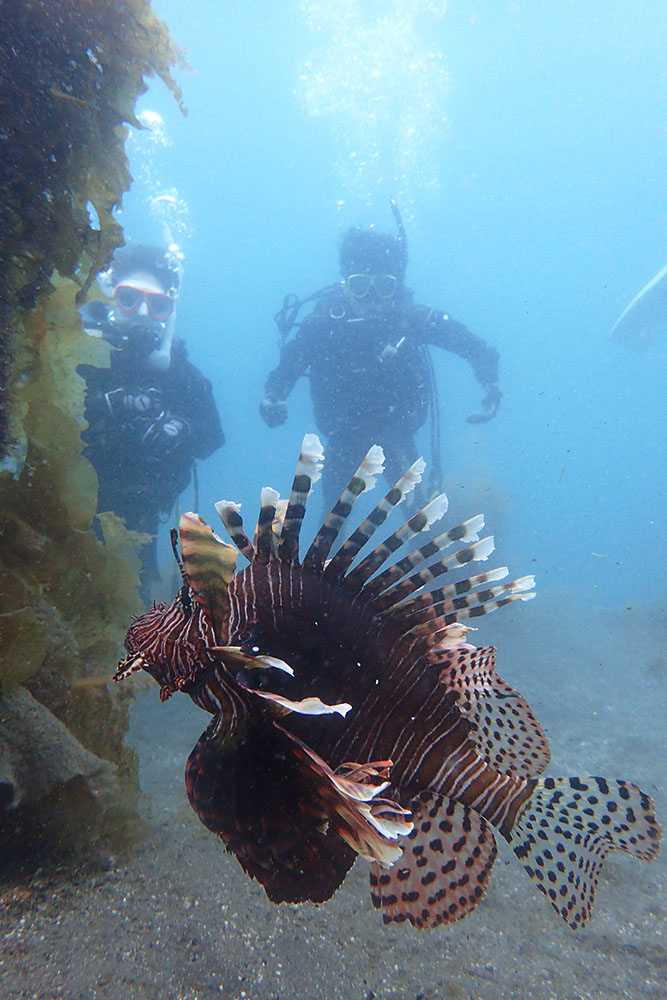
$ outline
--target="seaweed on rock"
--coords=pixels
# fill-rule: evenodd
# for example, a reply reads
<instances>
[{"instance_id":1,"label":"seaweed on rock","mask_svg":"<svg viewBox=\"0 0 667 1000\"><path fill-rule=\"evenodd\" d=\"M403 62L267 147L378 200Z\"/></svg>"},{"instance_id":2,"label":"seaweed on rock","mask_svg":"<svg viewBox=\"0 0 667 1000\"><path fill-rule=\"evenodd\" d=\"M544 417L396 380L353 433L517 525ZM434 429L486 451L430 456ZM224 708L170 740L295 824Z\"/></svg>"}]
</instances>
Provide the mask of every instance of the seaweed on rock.
<instances>
[{"instance_id":1,"label":"seaweed on rock","mask_svg":"<svg viewBox=\"0 0 667 1000\"><path fill-rule=\"evenodd\" d=\"M3 192L0 209L0 301L30 307L41 292L47 291L52 270L70 276L78 271L84 251L91 258L84 284L102 268L123 236L111 213L131 181L124 149L125 122L139 126L133 113L137 97L147 89L143 77L158 74L180 102L180 92L169 71L182 57L170 41L166 25L155 16L148 0L0 0L0 20L3 26L0 48L0 185ZM100 229L93 228L87 209L88 201L95 206Z\"/></svg>"},{"instance_id":2,"label":"seaweed on rock","mask_svg":"<svg viewBox=\"0 0 667 1000\"><path fill-rule=\"evenodd\" d=\"M127 122L138 127L133 108L148 76L159 75L181 102L170 68L182 58L146 0L0 0L0 185L0 475L0 795L0 837L5 848L14 831L22 837L37 815L44 830L62 832L108 833L124 827L137 802L136 761L124 745L129 703L102 682L109 662L115 658L129 614L138 610L139 539L111 514L100 517L103 541L90 528L96 510L97 482L93 467L81 456L84 385L75 368L84 361L108 365L108 346L83 334L76 307L124 237L112 214L131 182L124 146ZM87 212L89 202L96 209L95 229ZM45 766L57 755L58 767Z\"/></svg>"}]
</instances>

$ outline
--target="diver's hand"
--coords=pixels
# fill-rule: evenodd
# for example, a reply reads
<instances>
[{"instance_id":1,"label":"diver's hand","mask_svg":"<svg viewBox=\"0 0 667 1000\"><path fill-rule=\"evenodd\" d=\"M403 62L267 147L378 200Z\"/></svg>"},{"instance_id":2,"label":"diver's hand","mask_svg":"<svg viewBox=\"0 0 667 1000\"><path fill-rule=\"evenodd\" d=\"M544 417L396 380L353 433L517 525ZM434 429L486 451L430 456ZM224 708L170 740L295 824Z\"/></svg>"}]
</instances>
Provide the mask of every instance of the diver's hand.
<instances>
[{"instance_id":1,"label":"diver's hand","mask_svg":"<svg viewBox=\"0 0 667 1000\"><path fill-rule=\"evenodd\" d=\"M186 418L178 417L163 411L149 426L142 437L142 443L146 450L154 456L159 457L167 456L183 444L190 432L190 426Z\"/></svg>"},{"instance_id":2,"label":"diver's hand","mask_svg":"<svg viewBox=\"0 0 667 1000\"><path fill-rule=\"evenodd\" d=\"M157 389L151 388L134 391L128 391L122 387L104 394L106 403L111 416L120 419L130 419L135 416L149 417L159 415L162 410L162 393Z\"/></svg>"},{"instance_id":3,"label":"diver's hand","mask_svg":"<svg viewBox=\"0 0 667 1000\"><path fill-rule=\"evenodd\" d=\"M471 413L467 418L467 422L473 424L478 424L486 422L493 418L497 413L502 397L502 392L497 384L491 384L486 387L486 393L482 401L483 412Z\"/></svg>"},{"instance_id":4,"label":"diver's hand","mask_svg":"<svg viewBox=\"0 0 667 1000\"><path fill-rule=\"evenodd\" d=\"M287 408L287 403L283 400L276 400L266 397L260 404L260 414L265 423L271 428L279 426L286 422L288 413Z\"/></svg>"}]
</instances>

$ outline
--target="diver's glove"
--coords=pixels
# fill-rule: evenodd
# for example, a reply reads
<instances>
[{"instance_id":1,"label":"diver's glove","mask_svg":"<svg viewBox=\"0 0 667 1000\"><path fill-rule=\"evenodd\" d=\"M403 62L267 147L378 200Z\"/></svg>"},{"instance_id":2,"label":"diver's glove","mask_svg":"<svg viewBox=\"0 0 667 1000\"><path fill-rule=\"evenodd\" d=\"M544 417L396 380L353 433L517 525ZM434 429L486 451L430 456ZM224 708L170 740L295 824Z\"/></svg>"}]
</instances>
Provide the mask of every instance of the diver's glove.
<instances>
[{"instance_id":1,"label":"diver's glove","mask_svg":"<svg viewBox=\"0 0 667 1000\"><path fill-rule=\"evenodd\" d=\"M130 392L122 387L104 394L108 410L112 417L123 420L130 420L136 416L148 417L157 416L162 412L162 394L158 389L150 388Z\"/></svg>"},{"instance_id":2,"label":"diver's glove","mask_svg":"<svg viewBox=\"0 0 667 1000\"><path fill-rule=\"evenodd\" d=\"M266 397L260 404L260 414L265 423L271 428L279 426L286 422L288 413L287 408L287 403L283 400L276 400Z\"/></svg>"},{"instance_id":3,"label":"diver's glove","mask_svg":"<svg viewBox=\"0 0 667 1000\"><path fill-rule=\"evenodd\" d=\"M190 432L190 425L186 419L169 414L165 410L148 427L142 437L142 444L149 453L156 457L165 457L183 445Z\"/></svg>"},{"instance_id":4,"label":"diver's glove","mask_svg":"<svg viewBox=\"0 0 667 1000\"><path fill-rule=\"evenodd\" d=\"M502 393L498 385L495 383L486 386L486 392L482 402L483 411L474 413L467 417L467 422L473 424L478 424L486 422L493 418L497 413L502 397Z\"/></svg>"}]
</instances>

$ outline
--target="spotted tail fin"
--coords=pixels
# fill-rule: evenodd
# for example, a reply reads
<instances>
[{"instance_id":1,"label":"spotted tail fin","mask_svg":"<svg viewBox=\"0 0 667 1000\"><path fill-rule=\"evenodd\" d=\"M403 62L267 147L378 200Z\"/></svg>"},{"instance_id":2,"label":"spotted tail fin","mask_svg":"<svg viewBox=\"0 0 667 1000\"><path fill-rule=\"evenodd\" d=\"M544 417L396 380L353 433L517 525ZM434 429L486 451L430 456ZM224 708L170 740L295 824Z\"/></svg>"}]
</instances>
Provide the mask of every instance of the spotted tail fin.
<instances>
[{"instance_id":1,"label":"spotted tail fin","mask_svg":"<svg viewBox=\"0 0 667 1000\"><path fill-rule=\"evenodd\" d=\"M534 789L522 808L510 831L501 830L528 873L564 920L573 928L581 926L589 919L602 864L610 850L619 850L645 861L652 861L657 855L661 832L656 820L653 801L636 786L619 779L609 780L599 777L582 778L541 778L532 782Z\"/></svg>"}]
</instances>

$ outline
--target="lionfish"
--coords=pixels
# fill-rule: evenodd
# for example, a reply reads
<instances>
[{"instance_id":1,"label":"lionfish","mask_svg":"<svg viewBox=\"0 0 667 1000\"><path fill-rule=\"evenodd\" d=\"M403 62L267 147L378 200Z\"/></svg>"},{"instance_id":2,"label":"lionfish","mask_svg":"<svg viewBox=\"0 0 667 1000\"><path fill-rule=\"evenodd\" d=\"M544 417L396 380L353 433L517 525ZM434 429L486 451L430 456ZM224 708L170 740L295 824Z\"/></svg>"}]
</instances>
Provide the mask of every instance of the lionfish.
<instances>
[{"instance_id":1,"label":"lionfish","mask_svg":"<svg viewBox=\"0 0 667 1000\"><path fill-rule=\"evenodd\" d=\"M383 449L373 445L300 561L299 536L311 487L319 477L324 456L317 436L305 435L288 502L264 487L254 541L244 531L239 504L223 501L215 505L234 545L225 544L197 514L185 513L171 539L184 581L172 605L158 604L134 621L126 636L127 657L118 665L117 681L143 668L158 682L162 701L181 690L214 717L188 757L185 776L188 799L204 825L221 837L248 874L259 880L272 902L324 901L333 895L359 854L370 860L371 899L386 923L407 921L423 929L467 916L484 895L496 855L495 834L503 836L556 911L575 929L589 918L600 867L614 848L650 862L657 854L660 832L650 797L622 779L541 777L550 757L546 737L525 700L495 673L494 647L477 648L465 640L472 629L463 622L534 595L532 576L498 584L509 572L504 567L468 576L443 586L441 577L476 560L486 560L494 547L492 538L479 538L484 517L476 516L417 547L413 538L446 513L447 497L439 495L365 555L362 551L378 528L421 479L425 464L420 458L347 537L344 528L358 498L383 470ZM236 571L238 551L249 563Z\"/></svg>"}]
</instances>

